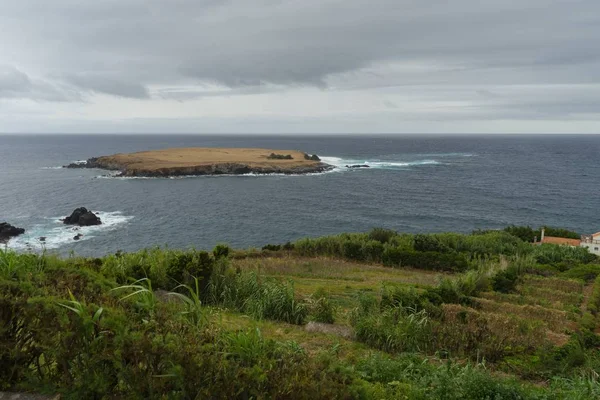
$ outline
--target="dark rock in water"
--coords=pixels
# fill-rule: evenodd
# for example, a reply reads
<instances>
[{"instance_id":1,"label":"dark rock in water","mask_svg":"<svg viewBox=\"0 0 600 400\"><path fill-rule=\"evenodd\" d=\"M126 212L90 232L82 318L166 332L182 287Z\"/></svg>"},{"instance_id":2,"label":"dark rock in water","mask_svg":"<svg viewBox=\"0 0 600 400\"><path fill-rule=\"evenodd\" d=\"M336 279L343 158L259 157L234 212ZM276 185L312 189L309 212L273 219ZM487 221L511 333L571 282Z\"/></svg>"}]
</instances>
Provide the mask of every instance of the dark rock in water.
<instances>
[{"instance_id":1,"label":"dark rock in water","mask_svg":"<svg viewBox=\"0 0 600 400\"><path fill-rule=\"evenodd\" d=\"M87 210L84 206L79 208L75 209L71 215L63 219L63 223L68 224L75 224L80 226L84 226L99 225L102 223L99 217L92 212Z\"/></svg>"},{"instance_id":2,"label":"dark rock in water","mask_svg":"<svg viewBox=\"0 0 600 400\"><path fill-rule=\"evenodd\" d=\"M46 237L42 237L44 236L40 237L37 239L41 242L45 242L46 241Z\"/></svg>"},{"instance_id":3,"label":"dark rock in water","mask_svg":"<svg viewBox=\"0 0 600 400\"><path fill-rule=\"evenodd\" d=\"M79 225L82 226L100 225L102 223L99 217L90 211L80 216L79 221Z\"/></svg>"},{"instance_id":4,"label":"dark rock in water","mask_svg":"<svg viewBox=\"0 0 600 400\"><path fill-rule=\"evenodd\" d=\"M91 158L83 162L79 162L71 163L67 165L63 166L63 168L98 168L97 158Z\"/></svg>"},{"instance_id":5,"label":"dark rock in water","mask_svg":"<svg viewBox=\"0 0 600 400\"><path fill-rule=\"evenodd\" d=\"M3 222L1 223L0 224L0 241L5 241L13 237L23 234L26 231L22 228L18 228L8 223L4 222Z\"/></svg>"},{"instance_id":6,"label":"dark rock in water","mask_svg":"<svg viewBox=\"0 0 600 400\"><path fill-rule=\"evenodd\" d=\"M353 165L346 165L346 168L370 168L370 166L366 164L357 164Z\"/></svg>"},{"instance_id":7,"label":"dark rock in water","mask_svg":"<svg viewBox=\"0 0 600 400\"><path fill-rule=\"evenodd\" d=\"M75 240L80 240L80 238L84 235L80 234L78 234L72 238Z\"/></svg>"}]
</instances>

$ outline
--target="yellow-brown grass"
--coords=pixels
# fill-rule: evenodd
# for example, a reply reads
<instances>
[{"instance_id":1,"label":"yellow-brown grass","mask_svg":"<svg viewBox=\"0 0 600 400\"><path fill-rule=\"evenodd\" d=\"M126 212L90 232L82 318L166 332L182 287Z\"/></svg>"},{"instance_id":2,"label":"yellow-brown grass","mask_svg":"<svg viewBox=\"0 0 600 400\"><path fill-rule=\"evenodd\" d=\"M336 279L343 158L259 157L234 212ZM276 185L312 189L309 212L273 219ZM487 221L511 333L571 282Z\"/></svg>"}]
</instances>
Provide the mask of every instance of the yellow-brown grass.
<instances>
[{"instance_id":1,"label":"yellow-brown grass","mask_svg":"<svg viewBox=\"0 0 600 400\"><path fill-rule=\"evenodd\" d=\"M552 304L557 303L561 303L564 305L579 306L583 299L582 291L571 292L567 292L559 290L555 290L537 286L528 286L526 284L518 287L519 292L524 295L541 299L543 299Z\"/></svg>"},{"instance_id":2,"label":"yellow-brown grass","mask_svg":"<svg viewBox=\"0 0 600 400\"><path fill-rule=\"evenodd\" d=\"M267 167L271 166L284 167L293 167L317 165L319 162L304 159L304 153L296 150L284 150L249 148L171 148L167 149L128 153L121 153L113 155L99 157L98 160L107 163L115 164L125 169L150 171L167 168L180 168L209 165L233 163L245 164L250 167ZM268 156L272 153L286 155L290 155L294 158L290 160L282 159L269 159Z\"/></svg>"},{"instance_id":3,"label":"yellow-brown grass","mask_svg":"<svg viewBox=\"0 0 600 400\"><path fill-rule=\"evenodd\" d=\"M524 285L527 286L536 287L570 293L576 292L581 293L584 285L582 281L571 279L564 279L552 277L546 278L542 278L534 276L529 275L524 278Z\"/></svg>"},{"instance_id":4,"label":"yellow-brown grass","mask_svg":"<svg viewBox=\"0 0 600 400\"><path fill-rule=\"evenodd\" d=\"M576 330L577 324L569 318L569 314L565 311L548 308L537 305L520 305L509 303L501 303L486 299L480 298L473 298L473 306L482 311L517 316L529 321L538 320L548 327L549 330L558 333L563 333L567 330Z\"/></svg>"},{"instance_id":5,"label":"yellow-brown grass","mask_svg":"<svg viewBox=\"0 0 600 400\"><path fill-rule=\"evenodd\" d=\"M541 345L545 339L545 330L542 324L512 315L498 313L477 311L471 308L455 304L446 304L442 306L444 313L444 321L437 326L439 342L438 347L451 349L468 354L474 351L481 352L481 356L492 360L500 358L507 350L512 351L519 349L532 349Z\"/></svg>"}]
</instances>

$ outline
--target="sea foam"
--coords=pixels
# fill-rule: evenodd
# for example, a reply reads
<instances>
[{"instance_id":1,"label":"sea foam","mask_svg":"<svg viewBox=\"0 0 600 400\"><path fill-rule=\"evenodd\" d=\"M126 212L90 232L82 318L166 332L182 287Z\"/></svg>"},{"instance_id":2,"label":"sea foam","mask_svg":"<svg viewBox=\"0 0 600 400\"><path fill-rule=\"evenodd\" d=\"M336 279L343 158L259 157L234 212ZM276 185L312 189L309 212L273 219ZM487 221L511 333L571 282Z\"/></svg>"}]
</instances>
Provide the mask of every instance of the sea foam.
<instances>
[{"instance_id":1,"label":"sea foam","mask_svg":"<svg viewBox=\"0 0 600 400\"><path fill-rule=\"evenodd\" d=\"M64 217L51 217L45 218L46 222L37 224L26 230L26 233L10 240L7 246L12 249L21 251L25 250L38 251L44 249L56 249L68 244L75 243L74 236L81 233L80 241L88 240L105 233L119 228L133 218L133 216L127 216L119 211L112 212L94 211L102 221L101 225L83 227L66 225L60 220ZM42 236L46 239L43 241L39 240Z\"/></svg>"}]
</instances>

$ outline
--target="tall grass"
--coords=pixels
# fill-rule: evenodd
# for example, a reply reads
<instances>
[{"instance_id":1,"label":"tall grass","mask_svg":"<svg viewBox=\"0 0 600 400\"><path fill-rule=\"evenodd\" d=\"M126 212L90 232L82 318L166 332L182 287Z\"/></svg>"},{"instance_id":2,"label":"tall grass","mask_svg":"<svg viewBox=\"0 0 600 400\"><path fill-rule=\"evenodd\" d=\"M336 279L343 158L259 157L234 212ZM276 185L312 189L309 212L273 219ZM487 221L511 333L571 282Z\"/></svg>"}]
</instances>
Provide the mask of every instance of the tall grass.
<instances>
[{"instance_id":1,"label":"tall grass","mask_svg":"<svg viewBox=\"0 0 600 400\"><path fill-rule=\"evenodd\" d=\"M248 314L258 319L271 319L296 324L303 324L308 314L308 309L305 303L296 299L292 282L283 283L274 280L260 279L255 272L242 272L236 273L225 266L215 271L208 289L211 302L228 308Z\"/></svg>"},{"instance_id":2,"label":"tall grass","mask_svg":"<svg viewBox=\"0 0 600 400\"><path fill-rule=\"evenodd\" d=\"M382 310L362 301L358 309L354 310L351 319L356 339L375 348L389 352L400 352L409 351L414 352L426 350L430 337L431 328L428 314L424 309L418 310L411 307L389 307Z\"/></svg>"},{"instance_id":3,"label":"tall grass","mask_svg":"<svg viewBox=\"0 0 600 400\"><path fill-rule=\"evenodd\" d=\"M141 278L128 285L123 285L111 290L114 291L129 291L131 292L121 297L120 301L131 299L135 300L135 305L144 310L153 313L158 302L157 298L153 289L151 280L147 278Z\"/></svg>"},{"instance_id":4,"label":"tall grass","mask_svg":"<svg viewBox=\"0 0 600 400\"><path fill-rule=\"evenodd\" d=\"M182 284L175 288L175 290L180 289L184 289L188 294L186 295L182 293L174 292L169 293L169 295L181 300L185 307L185 310L179 313L184 316L189 323L196 327L200 328L204 326L208 323L208 319L206 315L206 311L202 306L200 286L198 278L194 278L194 286L192 287Z\"/></svg>"}]
</instances>

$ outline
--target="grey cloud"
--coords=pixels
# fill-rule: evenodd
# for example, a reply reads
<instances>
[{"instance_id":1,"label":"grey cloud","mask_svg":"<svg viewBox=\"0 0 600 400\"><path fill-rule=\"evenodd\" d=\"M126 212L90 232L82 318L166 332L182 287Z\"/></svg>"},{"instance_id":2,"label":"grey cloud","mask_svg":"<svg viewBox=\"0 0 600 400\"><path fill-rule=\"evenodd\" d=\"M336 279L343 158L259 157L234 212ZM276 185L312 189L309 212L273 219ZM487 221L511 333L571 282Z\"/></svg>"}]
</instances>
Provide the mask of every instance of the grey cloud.
<instances>
[{"instance_id":1,"label":"grey cloud","mask_svg":"<svg viewBox=\"0 0 600 400\"><path fill-rule=\"evenodd\" d=\"M123 97L143 99L150 97L147 88L140 84L101 74L79 73L66 76L64 80L82 89L100 93L108 94Z\"/></svg>"},{"instance_id":2,"label":"grey cloud","mask_svg":"<svg viewBox=\"0 0 600 400\"><path fill-rule=\"evenodd\" d=\"M494 67L532 69L543 65L542 79L553 81L564 79L556 67L568 61L585 69L584 63L596 60L598 53L593 47L600 32L600 5L596 0L554 1L539 0L482 2L478 0L462 0L453 2L380 0L365 2L361 0L336 1L314 0L297 1L205 2L188 1L130 0L93 2L26 0L9 4L2 10L5 17L32 23L29 34L41 41L52 40L57 52L47 55L47 63L72 74L90 70L95 73L118 72L122 80L135 83L138 97L144 94L140 87L149 84L191 80L210 81L230 86L257 86L265 83L323 85L329 75L357 70L379 62L420 60L424 63L451 63L482 70ZM590 69L589 73L598 80L600 73Z\"/></svg>"},{"instance_id":3,"label":"grey cloud","mask_svg":"<svg viewBox=\"0 0 600 400\"><path fill-rule=\"evenodd\" d=\"M30 90L32 85L30 80L28 76L22 72L13 67L7 66L0 66L0 93L5 95L10 93L14 93L26 91Z\"/></svg>"},{"instance_id":4,"label":"grey cloud","mask_svg":"<svg viewBox=\"0 0 600 400\"><path fill-rule=\"evenodd\" d=\"M4 65L0 65L0 99L7 99L22 98L34 100L55 101L71 101L82 100L77 92L43 80L30 78L27 74L12 66Z\"/></svg>"},{"instance_id":5,"label":"grey cloud","mask_svg":"<svg viewBox=\"0 0 600 400\"><path fill-rule=\"evenodd\" d=\"M126 98L184 100L206 97L271 93L312 85L330 91L383 91L381 104L385 111L403 117L403 103L385 95L389 92L443 104L459 99L465 102L434 118L469 118L475 120L495 118L544 118L550 115L567 118L580 114L599 114L600 51L596 50L600 31L600 3L596 0L458 0L454 1L426 0L223 0L110 0L86 2L78 0L0 0L2 35L0 39L0 63L19 65L19 69L0 71L0 97L52 100L79 100L94 92ZM420 114L410 112L406 118L423 118ZM549 84L561 89L545 90Z\"/></svg>"}]
</instances>

